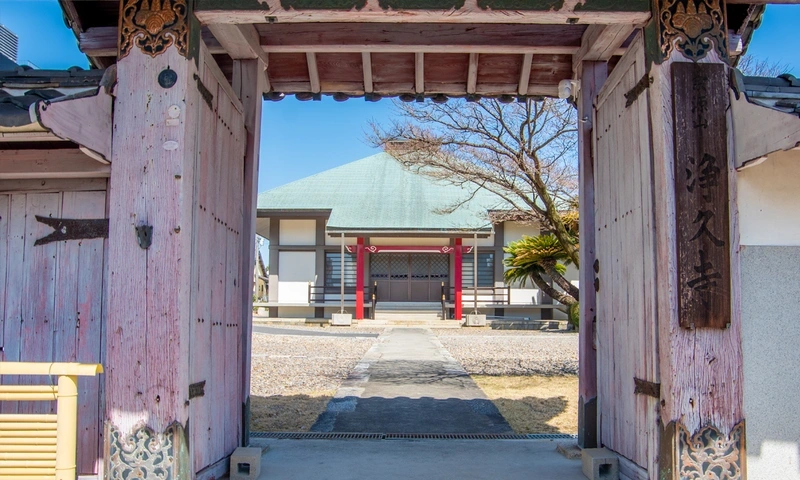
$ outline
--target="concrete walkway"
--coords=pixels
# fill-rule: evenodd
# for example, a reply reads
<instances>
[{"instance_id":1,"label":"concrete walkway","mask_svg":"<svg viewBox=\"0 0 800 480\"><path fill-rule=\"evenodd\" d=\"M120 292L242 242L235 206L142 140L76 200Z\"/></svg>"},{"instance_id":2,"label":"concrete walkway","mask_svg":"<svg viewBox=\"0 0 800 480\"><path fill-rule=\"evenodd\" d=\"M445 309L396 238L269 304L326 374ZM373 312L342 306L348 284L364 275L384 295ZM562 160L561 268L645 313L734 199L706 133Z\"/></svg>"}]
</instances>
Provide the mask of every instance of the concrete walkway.
<instances>
[{"instance_id":1,"label":"concrete walkway","mask_svg":"<svg viewBox=\"0 0 800 480\"><path fill-rule=\"evenodd\" d=\"M556 442L542 440L291 440L253 439L253 444L270 446L262 458L260 479L285 479L346 480L381 479L470 480L474 479L531 480L586 480L581 471L581 460L569 460L556 452Z\"/></svg>"},{"instance_id":2,"label":"concrete walkway","mask_svg":"<svg viewBox=\"0 0 800 480\"><path fill-rule=\"evenodd\" d=\"M378 341L358 364L312 427L310 431L323 432L395 433L478 433L491 434L514 433L498 410L429 329L415 328L389 328L380 336Z\"/></svg>"}]
</instances>

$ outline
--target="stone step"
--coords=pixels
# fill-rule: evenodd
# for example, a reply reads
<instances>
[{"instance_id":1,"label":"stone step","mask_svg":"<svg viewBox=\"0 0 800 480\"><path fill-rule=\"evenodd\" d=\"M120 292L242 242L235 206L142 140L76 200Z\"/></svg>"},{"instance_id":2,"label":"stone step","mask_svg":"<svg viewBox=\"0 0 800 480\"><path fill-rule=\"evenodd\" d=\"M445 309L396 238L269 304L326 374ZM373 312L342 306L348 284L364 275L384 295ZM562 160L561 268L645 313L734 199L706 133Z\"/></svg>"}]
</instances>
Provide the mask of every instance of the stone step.
<instances>
[{"instance_id":1,"label":"stone step","mask_svg":"<svg viewBox=\"0 0 800 480\"><path fill-rule=\"evenodd\" d=\"M376 320L407 321L441 321L441 312L432 311L383 311L376 308L375 317Z\"/></svg>"}]
</instances>

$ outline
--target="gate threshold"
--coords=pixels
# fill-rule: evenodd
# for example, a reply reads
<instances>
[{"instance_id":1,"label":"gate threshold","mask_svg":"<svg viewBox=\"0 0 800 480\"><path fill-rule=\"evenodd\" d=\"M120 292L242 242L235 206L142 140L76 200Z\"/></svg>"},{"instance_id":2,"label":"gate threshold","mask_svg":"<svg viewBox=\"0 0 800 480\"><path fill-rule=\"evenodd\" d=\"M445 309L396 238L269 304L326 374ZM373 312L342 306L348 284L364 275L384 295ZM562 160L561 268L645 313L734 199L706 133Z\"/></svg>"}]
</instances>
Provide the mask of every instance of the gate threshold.
<instances>
[{"instance_id":1,"label":"gate threshold","mask_svg":"<svg viewBox=\"0 0 800 480\"><path fill-rule=\"evenodd\" d=\"M546 433L540 434L492 434L480 433L476 434L460 433L374 433L342 432L251 432L251 438L262 438L304 440L411 440L419 439L432 440L577 440L577 434Z\"/></svg>"}]
</instances>

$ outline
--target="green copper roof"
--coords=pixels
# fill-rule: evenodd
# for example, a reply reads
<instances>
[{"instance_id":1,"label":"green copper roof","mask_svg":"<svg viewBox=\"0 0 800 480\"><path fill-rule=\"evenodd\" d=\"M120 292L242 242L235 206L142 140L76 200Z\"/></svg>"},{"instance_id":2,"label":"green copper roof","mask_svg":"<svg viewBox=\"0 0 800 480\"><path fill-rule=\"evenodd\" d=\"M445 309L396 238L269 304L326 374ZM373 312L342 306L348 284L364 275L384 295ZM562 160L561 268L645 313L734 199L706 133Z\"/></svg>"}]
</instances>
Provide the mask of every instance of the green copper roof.
<instances>
[{"instance_id":1,"label":"green copper roof","mask_svg":"<svg viewBox=\"0 0 800 480\"><path fill-rule=\"evenodd\" d=\"M440 209L453 206L469 198L474 188L456 186L408 171L396 159L385 153L380 153L273 189L259 194L257 204L260 216L269 216L271 211L312 210L331 210L327 226L328 230L353 231L432 231L491 230L487 211L502 206L503 200L484 189L479 189L471 200L451 213L441 213Z\"/></svg>"}]
</instances>

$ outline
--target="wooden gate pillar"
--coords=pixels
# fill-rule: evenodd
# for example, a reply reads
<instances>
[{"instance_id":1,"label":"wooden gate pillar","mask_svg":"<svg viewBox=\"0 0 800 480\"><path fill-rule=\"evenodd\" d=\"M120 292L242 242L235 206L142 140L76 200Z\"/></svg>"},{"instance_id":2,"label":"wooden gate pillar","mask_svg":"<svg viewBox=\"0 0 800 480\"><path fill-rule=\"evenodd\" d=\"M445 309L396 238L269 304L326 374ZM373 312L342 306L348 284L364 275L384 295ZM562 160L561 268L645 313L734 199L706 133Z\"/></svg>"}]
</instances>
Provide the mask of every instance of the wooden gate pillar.
<instances>
[{"instance_id":1,"label":"wooden gate pillar","mask_svg":"<svg viewBox=\"0 0 800 480\"><path fill-rule=\"evenodd\" d=\"M629 95L649 95L655 194L655 215L660 385L637 385L637 393L660 397L661 434L658 478L712 478L745 479L744 448L745 444L742 387L742 358L738 263L738 237L734 170L730 153L726 9L724 0L656 0L652 23L647 30L650 70Z\"/></svg>"},{"instance_id":2,"label":"wooden gate pillar","mask_svg":"<svg viewBox=\"0 0 800 480\"><path fill-rule=\"evenodd\" d=\"M189 348L193 185L199 93L195 63L189 59L189 14L185 0L175 0L167 13L149 10L148 1L122 0L115 108L114 112L112 160L109 195L107 352L106 359L106 411L105 440L106 478L192 478L185 431L189 409Z\"/></svg>"},{"instance_id":3,"label":"wooden gate pillar","mask_svg":"<svg viewBox=\"0 0 800 480\"><path fill-rule=\"evenodd\" d=\"M594 266L596 260L595 243L594 159L592 145L592 132L594 120L594 99L606 80L608 69L606 62L586 62L581 64L581 86L578 104L579 131L580 231L582 237L580 283L584 287L581 293L579 341L579 370L578 443L581 448L596 448L598 439L597 380L597 355L594 343L594 334L596 326L596 292L594 288L596 270Z\"/></svg>"}]
</instances>

